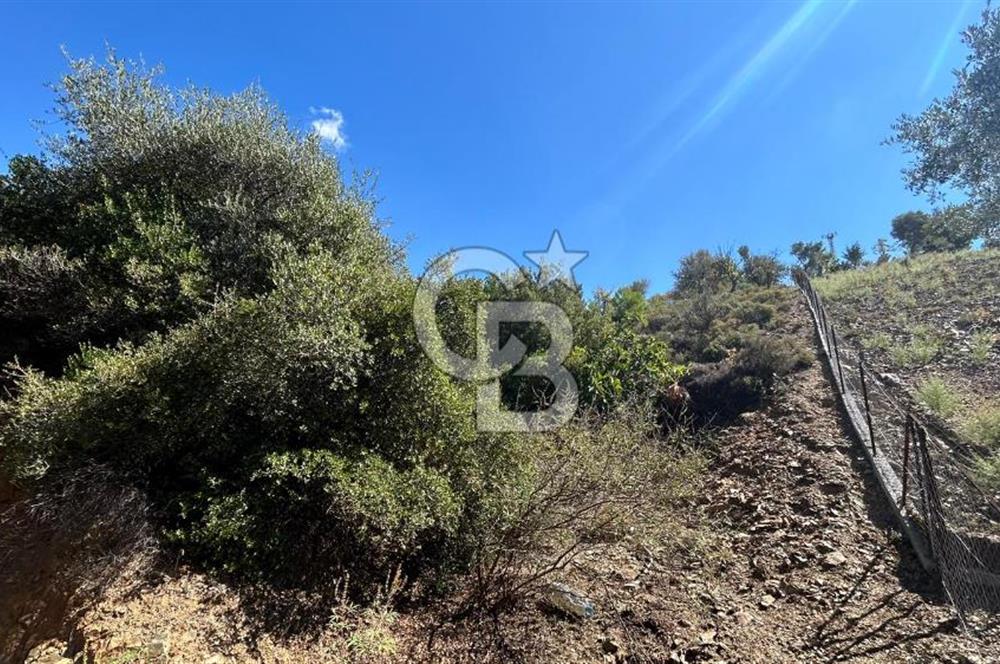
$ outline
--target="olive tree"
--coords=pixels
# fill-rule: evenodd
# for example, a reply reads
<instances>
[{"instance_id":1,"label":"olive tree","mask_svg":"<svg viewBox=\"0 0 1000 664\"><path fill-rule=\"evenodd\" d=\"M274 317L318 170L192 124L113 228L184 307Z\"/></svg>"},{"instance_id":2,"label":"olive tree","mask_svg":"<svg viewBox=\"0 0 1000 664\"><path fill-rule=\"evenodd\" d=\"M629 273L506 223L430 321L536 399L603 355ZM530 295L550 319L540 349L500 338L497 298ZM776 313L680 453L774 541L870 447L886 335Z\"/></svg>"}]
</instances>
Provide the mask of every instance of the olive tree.
<instances>
[{"instance_id":1,"label":"olive tree","mask_svg":"<svg viewBox=\"0 0 1000 664\"><path fill-rule=\"evenodd\" d=\"M890 143L899 144L913 159L903 172L907 184L912 191L928 195L932 201L941 201L950 189L965 192L977 212L977 232L988 245L997 246L1000 242L1000 127L996 122L1000 109L1000 11L988 8L983 12L980 22L966 29L962 38L969 50L963 67L955 71L955 83L951 92L943 98L936 99L919 115L902 115L894 125Z\"/></svg>"}]
</instances>

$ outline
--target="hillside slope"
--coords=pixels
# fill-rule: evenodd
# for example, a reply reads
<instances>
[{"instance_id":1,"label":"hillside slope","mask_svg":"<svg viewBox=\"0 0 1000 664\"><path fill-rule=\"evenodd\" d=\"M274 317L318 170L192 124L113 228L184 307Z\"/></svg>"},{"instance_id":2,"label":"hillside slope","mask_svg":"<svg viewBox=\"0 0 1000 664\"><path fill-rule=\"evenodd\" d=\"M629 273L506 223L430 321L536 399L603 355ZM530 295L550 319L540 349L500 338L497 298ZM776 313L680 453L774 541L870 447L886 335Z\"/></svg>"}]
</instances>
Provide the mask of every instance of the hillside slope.
<instances>
[{"instance_id":1,"label":"hillside slope","mask_svg":"<svg viewBox=\"0 0 1000 664\"><path fill-rule=\"evenodd\" d=\"M858 270L840 272L813 281L814 285L823 296L843 339L867 349L869 363L899 377L901 383L914 392L930 377L939 377L954 388L969 405L985 397L1000 395L1000 249L942 254L930 254Z\"/></svg>"},{"instance_id":2,"label":"hillside slope","mask_svg":"<svg viewBox=\"0 0 1000 664\"><path fill-rule=\"evenodd\" d=\"M711 459L682 515L647 515L668 524L661 546L644 546L627 537L595 555L580 557L561 579L594 600L596 617L583 621L569 619L538 602L528 602L495 619L452 621L448 602L430 608L331 612L311 617L303 606L278 608L220 581L181 568L142 578L123 576L77 621L77 642L103 662L145 657L151 647L166 650L171 662L498 661L665 662L994 661L1000 650L984 650L961 633L953 613L933 580L927 577L895 530L856 445L842 425L830 385L818 361L792 377L777 402L720 430ZM813 333L803 302L796 301L783 325L783 331L810 339Z\"/></svg>"}]
</instances>

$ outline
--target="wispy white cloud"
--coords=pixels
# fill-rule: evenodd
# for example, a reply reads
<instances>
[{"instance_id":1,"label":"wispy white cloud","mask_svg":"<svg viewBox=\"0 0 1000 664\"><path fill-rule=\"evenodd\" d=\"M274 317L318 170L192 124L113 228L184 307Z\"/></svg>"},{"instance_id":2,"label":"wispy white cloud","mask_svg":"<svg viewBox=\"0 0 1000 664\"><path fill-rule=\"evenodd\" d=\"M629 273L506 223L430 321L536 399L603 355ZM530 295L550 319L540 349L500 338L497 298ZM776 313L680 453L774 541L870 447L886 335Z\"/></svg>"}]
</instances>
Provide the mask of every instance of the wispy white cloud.
<instances>
[{"instance_id":1,"label":"wispy white cloud","mask_svg":"<svg viewBox=\"0 0 1000 664\"><path fill-rule=\"evenodd\" d=\"M347 137L344 131L344 118L342 113L335 109L324 107L310 107L310 113L318 117L310 122L314 132L323 140L328 142L336 151L341 151L347 148Z\"/></svg>"},{"instance_id":2,"label":"wispy white cloud","mask_svg":"<svg viewBox=\"0 0 1000 664\"><path fill-rule=\"evenodd\" d=\"M945 57L955 41L956 34L959 32L967 10L971 3L967 0L960 5L951 24L947 30L926 74L921 86L920 91L921 96L926 95L934 81L937 78L944 63Z\"/></svg>"}]
</instances>

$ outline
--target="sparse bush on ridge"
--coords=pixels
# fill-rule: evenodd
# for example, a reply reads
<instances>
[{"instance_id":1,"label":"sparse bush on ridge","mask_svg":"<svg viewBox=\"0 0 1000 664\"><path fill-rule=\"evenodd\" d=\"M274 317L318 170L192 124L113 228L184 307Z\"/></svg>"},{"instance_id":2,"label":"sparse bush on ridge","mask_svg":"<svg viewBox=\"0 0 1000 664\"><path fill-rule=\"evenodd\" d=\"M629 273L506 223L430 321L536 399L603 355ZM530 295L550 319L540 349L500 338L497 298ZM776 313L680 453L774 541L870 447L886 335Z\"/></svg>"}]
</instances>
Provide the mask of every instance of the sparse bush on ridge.
<instances>
[{"instance_id":1,"label":"sparse bush on ridge","mask_svg":"<svg viewBox=\"0 0 1000 664\"><path fill-rule=\"evenodd\" d=\"M758 407L772 394L781 377L808 364L811 360L803 340L777 331L798 293L787 287L760 287L744 284L731 292L719 292L712 287L699 291L680 291L651 298L648 330L675 351L678 359L693 364L683 383L693 397L691 407L700 421L720 421L746 410Z\"/></svg>"},{"instance_id":2,"label":"sparse bush on ridge","mask_svg":"<svg viewBox=\"0 0 1000 664\"><path fill-rule=\"evenodd\" d=\"M712 253L706 250L699 250L682 257L675 273L674 293L680 296L690 296L700 294L709 294L734 291L741 286L755 286L765 288L777 286L786 275L787 269L774 255L760 254L753 255L748 246L742 245L737 252L739 263L729 252L722 250Z\"/></svg>"},{"instance_id":3,"label":"sparse bush on ridge","mask_svg":"<svg viewBox=\"0 0 1000 664\"><path fill-rule=\"evenodd\" d=\"M748 284L764 288L777 286L787 274L787 268L778 259L775 255L753 255L748 246L742 245L737 252L741 261L741 277Z\"/></svg>"},{"instance_id":4,"label":"sparse bush on ridge","mask_svg":"<svg viewBox=\"0 0 1000 664\"><path fill-rule=\"evenodd\" d=\"M830 300L845 301L858 301L873 297L883 297L886 291L901 291L923 296L933 294L948 297L948 291L957 285L948 280L952 277L954 261L966 262L973 269L988 270L991 264L995 264L1000 251L992 249L981 249L942 253L928 253L903 261L892 261L855 270L844 270L831 273L814 280L813 284L822 295Z\"/></svg>"}]
</instances>

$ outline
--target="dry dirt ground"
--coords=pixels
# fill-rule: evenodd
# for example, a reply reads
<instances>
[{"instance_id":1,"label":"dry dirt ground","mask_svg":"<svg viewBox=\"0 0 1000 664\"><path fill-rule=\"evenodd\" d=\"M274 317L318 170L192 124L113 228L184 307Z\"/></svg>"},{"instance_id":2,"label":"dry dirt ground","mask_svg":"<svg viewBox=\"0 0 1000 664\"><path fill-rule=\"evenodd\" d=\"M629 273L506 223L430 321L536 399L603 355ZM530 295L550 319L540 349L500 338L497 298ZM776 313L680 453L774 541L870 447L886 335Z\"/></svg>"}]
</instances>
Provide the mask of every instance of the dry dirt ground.
<instances>
[{"instance_id":1,"label":"dry dirt ground","mask_svg":"<svg viewBox=\"0 0 1000 664\"><path fill-rule=\"evenodd\" d=\"M125 573L96 604L78 616L72 639L67 627L34 633L34 639L57 638L53 652L70 642L96 656L98 662L142 661L153 656L172 662L478 661L580 662L929 662L1000 662L1000 643L979 643L964 635L935 581L927 576L895 529L855 441L847 433L821 364L816 362L791 380L775 404L719 431L703 494L662 546L641 545L628 539L579 559L561 579L594 600L598 612L589 620L571 619L533 600L495 619L448 620L448 606L345 613L300 616L275 605L256 601L204 575L178 570L138 582ZM813 336L805 306L797 303L791 324L804 335ZM314 627L293 630L301 622ZM8 616L18 607L4 606Z\"/></svg>"}]
</instances>

